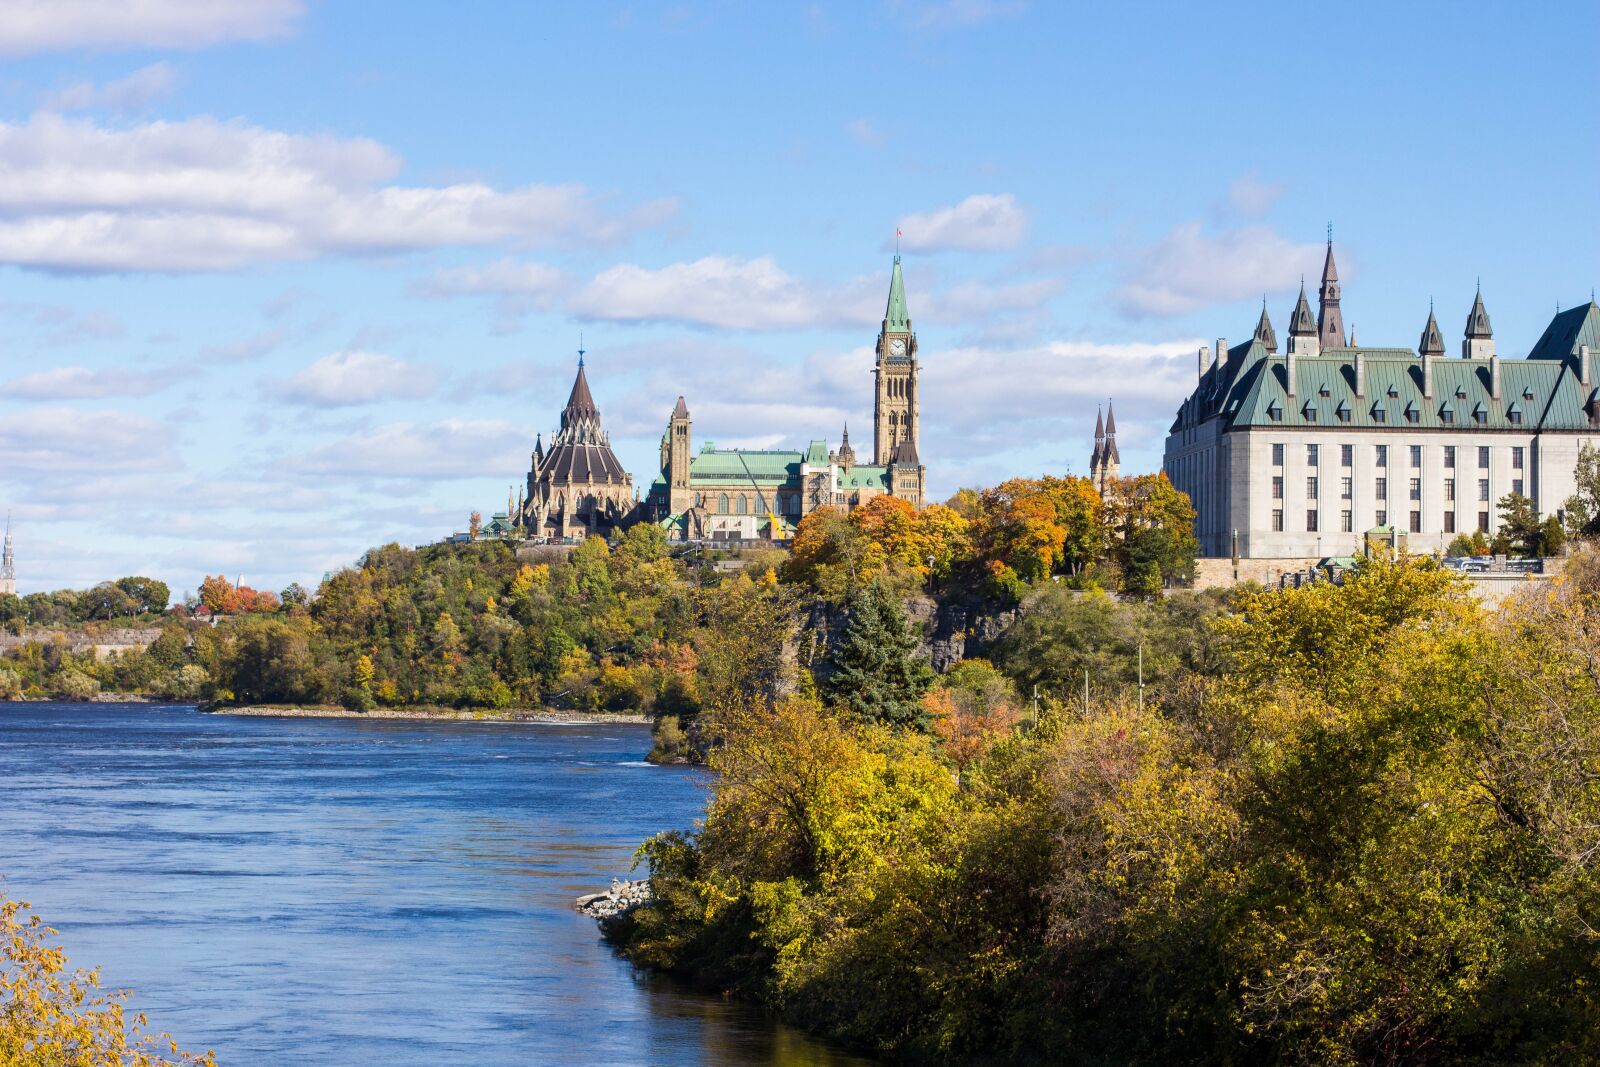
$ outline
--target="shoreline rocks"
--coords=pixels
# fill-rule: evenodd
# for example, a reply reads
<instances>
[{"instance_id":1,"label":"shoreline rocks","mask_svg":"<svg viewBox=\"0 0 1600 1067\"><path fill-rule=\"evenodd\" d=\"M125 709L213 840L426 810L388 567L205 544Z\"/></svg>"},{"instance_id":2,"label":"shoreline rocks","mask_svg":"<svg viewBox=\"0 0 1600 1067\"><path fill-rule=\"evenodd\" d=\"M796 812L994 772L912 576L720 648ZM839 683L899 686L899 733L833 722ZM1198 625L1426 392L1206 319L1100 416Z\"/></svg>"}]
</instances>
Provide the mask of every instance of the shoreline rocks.
<instances>
[{"instance_id":1,"label":"shoreline rocks","mask_svg":"<svg viewBox=\"0 0 1600 1067\"><path fill-rule=\"evenodd\" d=\"M575 902L575 909L581 913L600 920L617 917L651 901L652 895L648 879L630 880L620 880L614 878L608 890L579 897Z\"/></svg>"}]
</instances>

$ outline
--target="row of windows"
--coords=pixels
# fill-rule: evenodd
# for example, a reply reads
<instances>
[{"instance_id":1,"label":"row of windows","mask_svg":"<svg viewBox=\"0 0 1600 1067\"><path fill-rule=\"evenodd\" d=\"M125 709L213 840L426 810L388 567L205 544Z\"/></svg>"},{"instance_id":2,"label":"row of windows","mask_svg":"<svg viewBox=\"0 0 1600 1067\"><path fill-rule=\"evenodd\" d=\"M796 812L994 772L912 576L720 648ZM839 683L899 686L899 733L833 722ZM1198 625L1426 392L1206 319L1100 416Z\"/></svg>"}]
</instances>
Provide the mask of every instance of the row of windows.
<instances>
[{"instance_id":1,"label":"row of windows","mask_svg":"<svg viewBox=\"0 0 1600 1067\"><path fill-rule=\"evenodd\" d=\"M1374 480L1375 498L1381 500L1389 500L1389 478L1379 477ZM1271 490L1273 499L1280 500L1284 498L1284 477L1276 474L1272 477ZM1315 499L1319 496L1320 480L1315 475L1306 478L1306 498ZM1422 500L1422 479L1410 478L1407 497L1412 500ZM1342 477L1340 481L1340 499L1353 499L1353 477ZM1444 499L1453 502L1456 498L1456 478L1443 479ZM1478 500L1490 500L1490 480L1478 479ZM1525 482L1522 478L1512 479L1512 492L1518 495L1524 495Z\"/></svg>"},{"instance_id":2,"label":"row of windows","mask_svg":"<svg viewBox=\"0 0 1600 1067\"><path fill-rule=\"evenodd\" d=\"M717 494L714 498L708 494L696 492L694 499L696 507L715 508L715 513L720 515L735 514L742 515L761 510L761 504L744 495ZM783 514L798 515L801 509L801 499L798 493L778 493L776 497L778 510Z\"/></svg>"},{"instance_id":3,"label":"row of windows","mask_svg":"<svg viewBox=\"0 0 1600 1067\"><path fill-rule=\"evenodd\" d=\"M1525 446L1512 446L1510 452L1512 469L1524 469L1526 460ZM1409 445L1408 450L1409 466L1416 468L1422 467L1424 445ZM1388 467L1390 446L1385 444L1374 445L1375 466ZM1315 467L1320 465L1321 449L1318 444L1306 444L1306 465ZM1340 465L1344 467L1354 466L1354 444L1341 444L1340 448ZM1443 446L1443 464L1446 469L1456 468L1458 446ZM1477 467L1487 469L1490 464L1490 446L1476 446ZM1273 443L1272 448L1272 465L1284 466L1286 446L1282 443Z\"/></svg>"},{"instance_id":4,"label":"row of windows","mask_svg":"<svg viewBox=\"0 0 1600 1067\"><path fill-rule=\"evenodd\" d=\"M1354 531L1354 513L1349 509L1340 511L1339 532L1349 533ZM1305 531L1319 532L1320 512L1311 508L1305 512ZM1414 509L1409 512L1408 530L1412 533L1422 533L1422 511ZM1452 510L1443 512L1443 533L1457 533L1456 513ZM1284 532L1284 510L1275 508L1271 514L1271 527L1274 532ZM1489 531L1490 511L1478 511L1477 516L1477 528L1485 532ZM1375 525L1380 526L1388 525L1388 511L1379 509L1375 514Z\"/></svg>"}]
</instances>

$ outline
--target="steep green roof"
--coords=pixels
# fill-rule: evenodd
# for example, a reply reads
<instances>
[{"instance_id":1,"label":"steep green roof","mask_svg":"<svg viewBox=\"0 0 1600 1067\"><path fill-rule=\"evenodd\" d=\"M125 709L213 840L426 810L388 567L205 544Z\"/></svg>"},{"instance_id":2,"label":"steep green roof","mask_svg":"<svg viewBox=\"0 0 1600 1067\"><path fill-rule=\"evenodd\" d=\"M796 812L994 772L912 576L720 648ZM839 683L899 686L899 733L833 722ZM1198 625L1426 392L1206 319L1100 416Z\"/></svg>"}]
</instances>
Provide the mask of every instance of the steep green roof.
<instances>
[{"instance_id":1,"label":"steep green roof","mask_svg":"<svg viewBox=\"0 0 1600 1067\"><path fill-rule=\"evenodd\" d=\"M1257 339L1231 348L1220 363L1207 368L1175 419L1173 430L1221 417L1228 428L1256 427L1419 430L1449 429L1594 431L1600 424L1600 393L1595 382L1582 385L1570 353L1582 343L1600 355L1600 307L1592 303L1557 315L1527 359L1500 359L1501 396L1493 397L1491 361L1483 359L1432 358L1433 384L1431 396L1423 396L1423 363L1409 348L1328 347L1315 356L1296 354L1294 396L1288 395L1288 357L1270 353ZM1364 379L1363 396L1356 396L1357 354Z\"/></svg>"},{"instance_id":2,"label":"steep green roof","mask_svg":"<svg viewBox=\"0 0 1600 1067\"><path fill-rule=\"evenodd\" d=\"M1556 314L1529 354L1528 359L1551 360L1564 360L1569 358L1577 346L1587 344L1593 351L1600 352L1600 308L1592 301Z\"/></svg>"},{"instance_id":3,"label":"steep green roof","mask_svg":"<svg viewBox=\"0 0 1600 1067\"><path fill-rule=\"evenodd\" d=\"M906 302L900 257L897 253L894 259L889 293L885 315L888 331L905 331L909 329L909 319Z\"/></svg>"}]
</instances>

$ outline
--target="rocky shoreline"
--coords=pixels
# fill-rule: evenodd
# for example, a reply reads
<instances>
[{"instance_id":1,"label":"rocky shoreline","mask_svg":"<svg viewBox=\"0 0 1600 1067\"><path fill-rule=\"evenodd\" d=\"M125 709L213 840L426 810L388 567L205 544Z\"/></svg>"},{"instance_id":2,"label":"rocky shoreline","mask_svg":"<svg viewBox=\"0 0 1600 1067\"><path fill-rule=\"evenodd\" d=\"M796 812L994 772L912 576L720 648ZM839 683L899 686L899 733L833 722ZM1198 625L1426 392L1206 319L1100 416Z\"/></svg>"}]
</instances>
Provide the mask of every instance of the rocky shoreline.
<instances>
[{"instance_id":1,"label":"rocky shoreline","mask_svg":"<svg viewBox=\"0 0 1600 1067\"><path fill-rule=\"evenodd\" d=\"M651 901L652 895L648 879L630 880L613 879L608 890L579 897L575 902L575 908L581 913L602 921L623 915Z\"/></svg>"},{"instance_id":2,"label":"rocky shoreline","mask_svg":"<svg viewBox=\"0 0 1600 1067\"><path fill-rule=\"evenodd\" d=\"M568 712L549 709L468 709L429 707L399 708L378 708L363 712L337 706L293 706L254 705L250 706L213 706L203 709L210 713L240 716L269 717L380 719L424 721L462 721L580 725L596 723L626 723L647 724L652 721L649 716L632 713L606 712Z\"/></svg>"}]
</instances>

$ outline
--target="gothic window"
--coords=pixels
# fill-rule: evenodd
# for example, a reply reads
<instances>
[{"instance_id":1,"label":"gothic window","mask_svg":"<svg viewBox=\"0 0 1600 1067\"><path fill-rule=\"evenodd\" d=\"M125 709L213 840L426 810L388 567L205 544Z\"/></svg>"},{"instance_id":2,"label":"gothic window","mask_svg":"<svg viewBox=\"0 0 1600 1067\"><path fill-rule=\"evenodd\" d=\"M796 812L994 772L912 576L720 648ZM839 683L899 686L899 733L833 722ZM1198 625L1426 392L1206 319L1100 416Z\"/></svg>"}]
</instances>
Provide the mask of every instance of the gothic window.
<instances>
[{"instance_id":1,"label":"gothic window","mask_svg":"<svg viewBox=\"0 0 1600 1067\"><path fill-rule=\"evenodd\" d=\"M729 513L729 499L727 494L720 494L718 500L718 514L725 515Z\"/></svg>"},{"instance_id":2,"label":"gothic window","mask_svg":"<svg viewBox=\"0 0 1600 1067\"><path fill-rule=\"evenodd\" d=\"M747 498L741 494L737 499L737 513L741 515L746 514L748 506Z\"/></svg>"}]
</instances>

